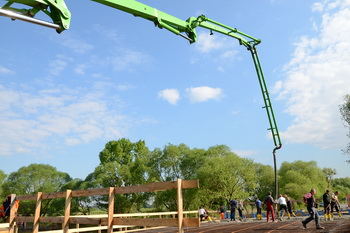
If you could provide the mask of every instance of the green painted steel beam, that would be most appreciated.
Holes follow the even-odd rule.
[[[40,25],[55,28],[58,33],[60,33],[70,27],[71,14],[66,5],[64,0],[5,0],[8,2],[0,8],[1,10],[0,15],[29,22]],[[34,18],[39,11],[42,11],[52,19],[53,23],[51,23]],[[17,4],[24,5],[31,8],[21,8],[17,7]],[[15,3],[16,7],[11,6]]]
[[[126,12],[135,16],[143,18],[152,22],[158,27],[166,29],[177,35],[184,37],[192,43],[196,42],[197,38],[196,32],[196,28],[200,27],[237,39],[241,45],[245,46],[251,53],[253,59],[262,93],[264,101],[264,105],[268,118],[273,139],[275,146],[274,152],[281,148],[282,144],[267,87],[261,65],[258,56],[256,47],[261,41],[236,29],[210,19],[203,15],[196,17],[190,17],[185,21],[154,8],[134,0],[91,0],[98,3]],[[1,7],[0,15],[11,17],[6,14],[9,10],[19,17],[12,17],[34,23],[55,28],[59,32],[69,28],[71,14],[65,4],[64,0],[6,0],[8,3]],[[34,15],[40,11],[45,13],[53,20],[54,26],[47,22],[33,20]],[[22,4],[33,8],[29,9],[21,9],[12,7],[13,3]]]

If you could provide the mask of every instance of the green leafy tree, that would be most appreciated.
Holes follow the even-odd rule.
[[[326,177],[322,169],[318,167],[316,162],[314,161],[307,162],[303,161],[296,161],[291,163],[287,162],[283,162],[278,172],[279,176],[279,189],[280,193],[285,193],[289,195],[293,199],[300,200],[305,193],[310,192],[311,188],[315,188],[318,192],[318,196],[327,189],[327,185]]]
[[[196,178],[196,172],[198,168],[202,165],[205,159],[205,150],[201,149],[191,149],[184,144],[176,145],[168,144],[162,150],[158,148],[154,149],[151,154],[151,157],[149,161],[150,171],[151,177],[157,181],[173,181],[177,179],[191,179]]]
[[[7,177],[2,186],[3,190],[6,190],[7,194],[26,195],[31,194],[35,194],[39,192],[48,193],[63,191],[64,185],[72,179],[67,173],[60,172],[55,168],[49,165],[39,164],[32,164],[26,167],[21,167],[17,172],[13,172]],[[21,202],[19,213],[25,214],[29,214],[34,213],[35,207],[35,202]],[[44,200],[42,204],[42,208],[41,213],[44,217],[50,210],[58,209],[52,200]],[[64,205],[60,207],[63,211]]]
[[[340,112],[342,116],[342,118],[344,122],[344,126],[349,128],[348,138],[349,136],[350,138],[350,96],[349,94],[344,96],[344,102],[341,106],[340,104]],[[349,143],[346,149],[343,150],[344,153],[349,154],[350,154],[350,143]],[[348,163],[350,163],[350,160],[347,160]]]
[[[5,195],[3,194],[2,185],[7,176],[1,169],[0,171],[0,198],[3,199],[6,197],[6,193]]]
[[[145,184],[148,180],[146,164],[149,152],[148,148],[146,146],[144,141],[140,141],[133,143],[127,139],[123,138],[117,141],[111,141],[106,144],[104,149],[99,153],[100,161],[100,165],[96,167],[94,172],[89,175],[81,185],[81,187],[93,188],[114,187],[124,187]],[[137,193],[133,194],[129,194],[115,195],[115,213],[123,213],[138,210],[145,204],[150,194],[146,193]],[[104,197],[96,197],[95,202],[100,209],[107,209],[107,197],[103,196]]]
[[[339,196],[338,197],[340,201],[344,203],[346,200],[346,196],[350,194],[350,177],[346,177],[344,178],[335,178],[333,181],[333,187],[332,192],[337,191],[339,192]]]
[[[264,200],[264,199],[269,191],[273,191],[275,188],[275,184],[274,171],[272,167],[268,165],[258,164],[256,164],[257,180],[257,184],[258,184],[256,192],[256,194],[259,198],[260,200]]]
[[[327,182],[328,184],[327,188],[330,189],[331,189],[332,185],[332,181],[335,174],[336,176],[336,169],[328,168],[323,168],[323,171],[326,177]]]
[[[201,188],[200,192],[207,200],[206,204],[213,208],[219,204],[223,204],[227,205],[229,200],[234,199],[232,198],[246,199],[253,196],[257,187],[255,166],[252,160],[239,157],[231,151],[229,147],[222,145],[209,148],[207,152],[207,158],[204,164],[198,169],[198,176],[200,180]]]
[[[160,182],[165,181],[174,181],[178,179],[188,180],[193,179],[197,179],[197,170],[204,163],[205,157],[205,150],[201,149],[191,149],[184,144],[177,145],[167,144],[162,150],[158,148],[155,149],[151,152],[149,162],[149,170],[150,178],[154,181]],[[176,190],[169,190],[155,193],[154,200],[154,207],[160,210],[162,209],[173,210],[177,209],[177,205]],[[196,189],[188,189],[183,191],[184,201],[184,209],[189,209],[198,208],[198,199],[196,194],[198,190]]]
[[[59,198],[57,199],[53,199],[51,202],[46,214],[49,216],[60,216],[64,215],[65,198]],[[70,210],[71,214],[89,214],[90,209],[87,209],[85,204],[92,205],[88,203],[82,203],[81,199],[83,199],[86,197],[75,197],[71,199],[71,206]],[[61,191],[72,190],[81,190],[78,185],[83,181],[80,179],[75,179],[67,182],[61,187]]]

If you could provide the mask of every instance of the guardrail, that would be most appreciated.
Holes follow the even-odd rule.
[[[62,230],[48,231],[45,233],[62,233],[107,230],[107,233],[112,233],[114,228],[128,227],[133,226],[146,226],[150,227],[163,226],[167,226],[178,227],[180,233],[184,232],[183,227],[199,227],[200,223],[198,218],[184,218],[183,203],[182,189],[195,188],[199,187],[199,180],[183,180],[179,179],[176,181],[152,183],[144,185],[121,187],[114,187],[98,189],[84,190],[68,190],[64,192],[52,193],[44,193],[40,192],[33,195],[16,196],[15,194],[11,194],[11,203],[14,203],[17,200],[21,201],[36,200],[36,206],[34,216],[20,216],[16,217],[11,204],[9,222],[8,233],[15,233],[15,222],[33,222],[33,233],[39,233],[39,223],[62,223]],[[142,216],[141,214],[114,214],[114,194],[120,194],[161,191],[175,189],[177,192],[178,210],[174,212],[165,212],[172,214],[177,217],[169,218],[135,218],[135,216]],[[70,215],[71,204],[72,198],[76,197],[93,196],[96,195],[108,195],[108,210],[106,215],[94,215],[74,216]],[[56,198],[65,198],[65,203],[64,216],[58,217],[41,217],[40,214],[42,200],[47,199],[54,199]],[[96,225],[96,227],[90,227],[69,229],[69,224],[75,224],[79,227],[80,224]],[[153,214],[149,213],[143,216],[150,216]],[[159,212],[153,215],[160,215]]]
[[[4,233],[9,231],[9,223],[4,223],[0,224],[0,233]]]

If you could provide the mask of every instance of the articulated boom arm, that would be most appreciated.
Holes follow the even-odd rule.
[[[153,22],[157,27],[166,29],[177,35],[179,35],[193,43],[197,41],[196,27],[200,27],[208,29],[211,33],[214,31],[227,36],[237,39],[241,45],[245,46],[251,53],[258,77],[264,101],[264,107],[266,110],[274,143],[275,147],[274,152],[282,146],[272,106],[259,59],[256,47],[261,41],[253,37],[241,32],[236,29],[207,18],[203,15],[196,17],[190,17],[185,21],[144,4],[133,0],[91,0],[96,2],[131,14],[137,17],[140,17]],[[5,0],[9,2],[0,9],[0,15],[35,23],[54,28],[59,32],[69,28],[70,18],[70,13],[63,0]],[[52,19],[54,24],[42,21],[37,21],[33,18],[40,10],[46,13]],[[10,7],[13,3],[17,3],[26,5],[33,8],[27,10],[14,8]]]
[[[8,2],[4,6],[0,8],[0,15],[3,16],[9,17],[13,19],[17,19],[40,25],[56,29],[57,32],[59,33],[66,29],[68,29],[70,24],[71,13],[66,6],[64,0],[7,0]],[[33,18],[40,10],[49,16],[52,19],[53,23],[48,22]],[[28,9],[13,7],[13,4],[17,5],[18,4],[24,5],[32,7]]]
[[[251,53],[254,63],[260,86],[264,101],[264,107],[266,110],[270,126],[270,128],[275,147],[273,153],[275,154],[276,150],[281,149],[282,145],[277,125],[267,87],[257,51],[256,46],[261,43],[261,40],[257,39],[239,31],[235,28],[230,27],[215,21],[207,18],[203,14],[197,18],[192,17],[188,20],[191,24],[194,29],[194,25],[202,27],[208,29],[212,32],[215,31],[222,34],[232,37],[238,40],[240,44],[245,46]]]

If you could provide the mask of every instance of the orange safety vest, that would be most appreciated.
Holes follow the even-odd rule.
[[[2,205],[0,207],[0,216],[1,218],[5,218],[5,217],[10,215],[10,203],[11,195],[8,195],[5,200],[4,200]],[[17,214],[17,213],[19,206],[20,200],[19,202],[18,200],[14,202],[14,208],[13,206],[15,214]],[[5,205],[7,206],[5,210]]]

